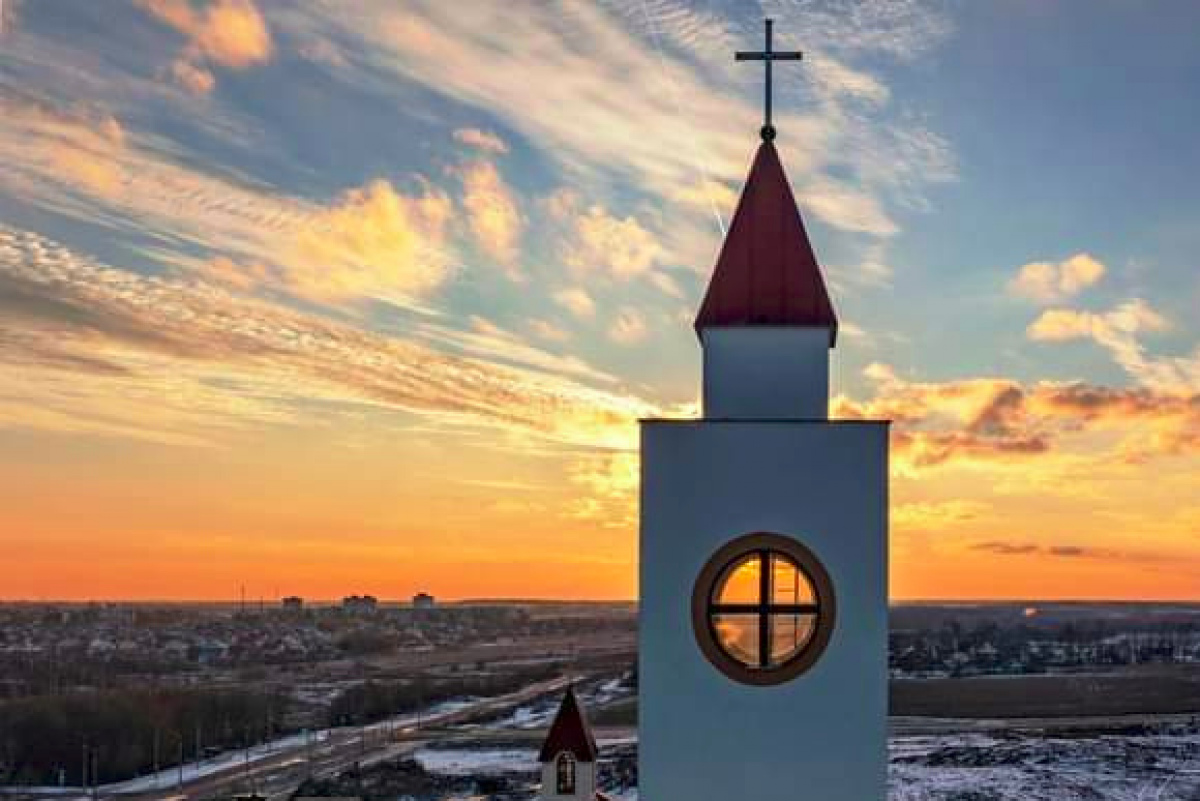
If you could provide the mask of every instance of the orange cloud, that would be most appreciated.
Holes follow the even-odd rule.
[[[428,187],[418,196],[401,195],[387,181],[379,180],[346,192],[333,204],[308,216],[294,233],[294,241],[279,259],[289,285],[303,295],[324,300],[368,296],[412,298],[421,296],[443,283],[449,264],[443,249],[452,206],[447,196]]]
[[[251,0],[217,0],[198,12],[188,0],[141,0],[143,7],[160,20],[178,31],[189,39],[189,51],[203,56],[215,64],[233,69],[242,69],[264,63],[270,59],[273,45],[269,31],[258,9]]]
[[[895,422],[892,440],[899,470],[910,471],[958,462],[978,464],[1021,461],[1051,453],[1066,437],[1105,430],[1119,435],[1113,455],[1126,461],[1194,451],[1200,440],[1200,394],[1182,394],[1142,389],[1115,389],[1076,383],[1041,382],[1028,386],[1006,379],[971,379],[938,383],[920,383],[901,380],[887,366],[874,364],[865,371],[877,385],[877,395],[869,401],[860,403],[840,395],[832,404],[833,416],[852,419],[881,418]]]
[[[1174,393],[1200,391],[1200,347],[1189,357],[1150,357],[1140,339],[1142,334],[1159,332],[1170,328],[1170,322],[1141,299],[1133,299],[1103,313],[1096,313],[1066,309],[1049,309],[1029,326],[1026,334],[1034,341],[1057,342],[1079,339],[1089,339],[1108,350],[1115,362],[1140,383],[1155,390]]]
[[[1106,272],[1105,265],[1089,254],[1081,252],[1059,262],[1035,262],[1024,264],[1009,285],[1010,292],[1041,302],[1054,302],[1070,297],[1099,281]]]
[[[202,96],[210,93],[215,85],[215,77],[212,72],[185,59],[181,58],[173,62],[171,68],[171,74],[175,82],[194,95]]]
[[[86,121],[78,126],[68,123],[47,126],[47,147],[43,150],[51,170],[77,184],[80,189],[107,198],[115,197],[121,190],[125,182],[125,174],[119,160],[125,145],[125,135],[122,126],[113,116],[106,114],[95,120]]]
[[[1069,309],[1051,309],[1044,312],[1028,328],[1028,336],[1035,341],[1060,341],[1082,338],[1091,338],[1102,344],[1117,346],[1133,334],[1144,331],[1161,331],[1168,327],[1167,320],[1140,299],[1126,303],[1107,313],[1100,314]]]
[[[602,206],[593,205],[587,212],[575,218],[571,237],[567,243],[564,259],[568,265],[582,271],[600,269],[622,280],[645,274],[662,256],[662,249],[654,235],[646,229],[632,216],[618,218],[608,213]]]
[[[572,483],[586,490],[585,495],[575,501],[568,514],[576,519],[593,520],[608,528],[629,528],[636,524],[636,498],[640,479],[638,454],[633,452],[595,454],[578,460],[569,470],[569,478]]]
[[[509,152],[509,148],[506,142],[494,133],[473,128],[459,128],[452,133],[455,140],[484,152],[495,154],[505,154]]]
[[[476,241],[483,250],[509,268],[510,277],[519,278],[520,274],[515,265],[523,223],[515,197],[493,164],[483,161],[478,161],[463,168],[460,172],[463,184],[463,201],[469,225]]]

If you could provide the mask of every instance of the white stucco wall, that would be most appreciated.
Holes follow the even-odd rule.
[[[595,798],[596,790],[596,763],[576,762],[576,793],[568,795],[557,794],[557,776],[556,761],[553,760],[542,765],[542,786],[539,796],[540,801],[591,801]]]
[[[703,405],[705,418],[756,418],[821,419],[827,418],[829,373],[829,330],[823,328],[768,327],[748,327],[706,328],[702,333],[703,355]]]
[[[887,631],[887,424],[852,422],[649,422],[642,426],[640,568],[639,785],[643,801],[781,801],[883,801],[886,795]],[[836,627],[823,657],[803,676],[774,688],[735,684],[706,661],[694,639],[689,605],[695,580],[708,558],[728,540],[757,530],[792,535],[813,550],[832,576],[838,607]]]

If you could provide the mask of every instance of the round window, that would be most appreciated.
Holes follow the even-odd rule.
[[[784,682],[802,674],[816,662],[829,641],[835,621],[835,599],[830,576],[811,551],[793,539],[776,534],[758,533],[740,537],[720,549],[703,568],[694,588],[692,604],[694,630],[700,648],[712,664],[729,677],[745,684],[768,685]]]

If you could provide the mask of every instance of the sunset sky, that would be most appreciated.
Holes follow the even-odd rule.
[[[762,67],[733,62],[733,50],[760,47],[763,15],[775,16],[777,47],[804,49],[805,61],[776,67],[778,143],[843,324],[831,375],[836,415],[892,418],[892,598],[1200,598],[1200,49],[1200,3],[867,0],[861,3],[632,0],[541,2],[153,0],[5,0],[0,45],[0,599],[165,598],[326,597],[366,591],[380,596],[632,598],[636,592],[637,417],[697,414],[700,349],[690,325],[758,139]]]

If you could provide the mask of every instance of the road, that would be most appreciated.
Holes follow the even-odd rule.
[[[308,777],[323,777],[344,771],[359,763],[366,764],[409,754],[426,742],[425,732],[500,714],[538,697],[562,690],[570,680],[564,676],[529,685],[520,691],[479,701],[465,706],[423,716],[419,728],[416,717],[397,718],[359,727],[327,729],[304,736],[295,736],[247,752],[231,752],[198,765],[185,766],[182,784],[177,769],[167,769],[152,777],[98,787],[94,797],[99,801],[176,801],[230,796],[252,792],[274,800],[286,798]],[[8,799],[53,799],[57,801],[85,801],[88,797],[78,788],[0,788]]]

